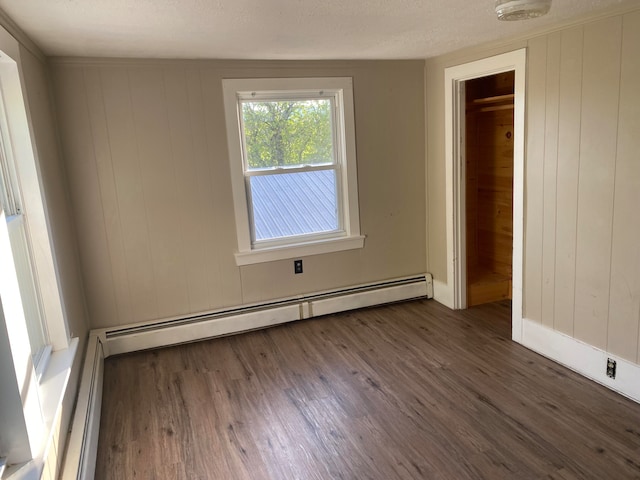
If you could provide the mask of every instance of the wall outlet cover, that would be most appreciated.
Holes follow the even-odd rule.
[[[608,377],[615,379],[616,373],[617,362],[614,360],[608,357],[607,362],[607,367],[606,372]]]

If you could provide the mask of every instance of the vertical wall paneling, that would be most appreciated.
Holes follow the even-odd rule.
[[[118,316],[118,321],[132,318],[130,288],[120,220],[120,214],[108,131],[99,68],[85,67],[84,72],[84,78],[91,131],[91,138],[93,142],[96,168],[99,182],[99,189],[104,217],[108,251],[108,257],[110,261]]]
[[[78,240],[87,253],[81,260],[84,271],[100,272],[100,275],[84,275],[84,284],[87,301],[99,315],[112,320],[118,318],[111,266],[109,260],[107,236],[102,200],[100,194],[100,183],[96,163],[96,154],[90,115],[87,100],[83,68],[74,68],[66,71],[60,80],[69,88],[59,89],[58,94],[62,99],[58,114],[64,120],[60,126],[60,132],[64,147],[63,152],[68,162],[67,168],[69,177],[72,205],[78,230]]]
[[[529,43],[528,56],[527,109],[527,136],[525,166],[525,228],[524,283],[523,308],[525,317],[537,321],[542,321],[542,254],[543,250],[542,239],[543,221],[544,141],[546,110],[546,88],[547,36],[533,38]]]
[[[131,93],[127,68],[100,68],[105,112],[108,127],[109,143],[111,150],[116,189],[118,198],[119,216],[123,235],[124,249],[124,261],[127,265],[128,279],[132,297],[132,318],[121,319],[121,323],[157,318],[158,314],[152,261],[150,249],[150,238],[147,226],[145,200],[143,189],[143,173],[140,165],[131,100]],[[114,320],[105,317],[100,313],[91,307],[91,316],[94,328],[112,325]],[[99,272],[88,272],[91,277]]]
[[[289,62],[134,60],[52,60],[52,67],[78,234],[82,272],[88,287],[87,302],[93,329],[198,314],[212,310],[418,274],[425,271],[424,150],[424,63],[419,61],[321,62]],[[361,228],[368,234],[364,249],[305,257],[305,274],[295,276],[290,259],[238,268],[234,256],[237,246],[221,79],[273,76],[348,76],[354,78],[356,115]],[[392,118],[383,124],[370,118]]]
[[[527,131],[525,161],[524,316],[624,360],[640,364],[640,217],[638,210],[640,203],[640,87],[640,7],[632,7],[625,13],[616,13],[529,39],[527,62]],[[427,60],[427,98],[430,104],[438,104],[442,97],[441,87],[435,87],[446,67],[487,57],[496,53],[492,48],[478,47]],[[437,121],[443,114],[432,109],[428,130],[429,146],[427,159],[429,172],[442,170],[444,166],[444,139]],[[437,208],[445,198],[432,178],[429,188],[430,226],[445,225]],[[439,244],[436,227],[429,230],[438,241],[429,243],[430,258],[441,259],[446,253],[446,245]],[[586,372],[590,369],[587,359],[579,358]],[[504,46],[505,50],[519,48],[519,43]]]
[[[233,304],[238,304],[243,302],[241,275],[241,269],[236,267],[235,260],[233,255],[237,250],[237,242],[235,224],[235,216],[232,205],[229,201],[232,197],[228,153],[226,142],[226,126],[224,122],[221,75],[213,69],[202,69],[200,77],[203,102],[205,109],[204,125],[207,133],[206,144],[210,166],[210,176],[212,184],[214,222],[212,226],[215,234],[215,263],[220,272],[218,279],[216,297],[227,299]]]
[[[606,349],[607,326],[609,303],[609,288],[614,189],[615,160],[616,154],[621,39],[622,27],[621,17],[614,17],[585,26],[584,43],[581,127],[578,222],[577,226],[576,271],[575,337],[599,348]]]
[[[555,267],[554,328],[573,337],[575,282],[575,262],[576,228],[578,193],[578,177],[580,161],[580,132],[582,81],[583,26],[563,31],[561,40],[558,127],[558,150],[556,208]]]
[[[620,94],[620,105],[618,126],[613,225],[608,335],[607,350],[628,360],[640,363],[639,337],[640,323],[640,252],[638,234],[640,227],[640,160],[638,155],[640,126],[640,56],[638,50],[640,43],[640,11],[624,16],[623,25]]]
[[[211,244],[217,244],[217,232],[220,222],[215,207],[218,203],[216,199],[216,193],[219,189],[212,189],[214,163],[208,150],[206,120],[201,75],[199,71],[191,69],[186,72],[189,111],[191,120],[190,129],[191,137],[193,142],[194,166],[197,178],[195,183],[198,194],[198,200],[197,215],[199,219],[208,218],[213,207],[216,214],[210,221],[202,222],[203,244],[199,256],[199,261],[205,265],[206,283],[206,291],[207,309],[213,308],[218,305],[215,300],[223,289],[224,279],[218,258],[218,249],[211,248]],[[238,284],[229,277],[228,285]],[[192,295],[197,298],[196,294]]]
[[[184,313],[188,304],[183,244],[182,246],[181,211],[179,199],[187,192],[178,193],[175,174],[176,164],[169,127],[166,92],[163,71],[156,67],[134,67],[129,70],[134,121],[137,138],[145,140],[137,142],[140,166],[143,172],[142,181],[146,213],[146,220],[150,236],[153,240],[150,244],[158,306],[159,311],[168,316]],[[185,168],[182,164],[177,168]]]
[[[444,70],[448,64],[431,64],[428,60],[425,69],[425,81],[427,93],[426,112],[427,134],[427,168],[428,172],[427,185],[427,215],[429,227],[428,245],[429,257],[428,262],[429,270],[434,276],[435,283],[433,288],[437,291],[439,282],[445,285],[452,280],[446,277],[448,266],[447,262],[446,221],[446,182],[445,142],[444,101],[445,92],[444,83]]]
[[[542,301],[541,320],[543,324],[553,327],[554,323],[555,287],[556,218],[557,214],[556,196],[557,192],[558,144],[560,71],[561,59],[561,33],[557,32],[548,36],[547,45],[545,131],[543,173],[543,181],[542,276]]]
[[[174,219],[176,230],[179,235],[180,247],[183,257],[189,311],[195,312],[209,309],[207,266],[199,257],[199,253],[205,250],[202,243],[206,241],[204,233],[204,223],[199,221],[203,216],[198,186],[198,174],[193,141],[188,87],[186,73],[172,69],[166,69],[163,73],[165,86],[167,115],[171,145],[173,170],[175,175],[175,190],[180,193],[176,196],[177,215]],[[187,236],[193,231],[192,248],[187,248]]]

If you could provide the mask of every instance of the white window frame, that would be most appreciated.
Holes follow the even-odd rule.
[[[28,223],[22,208],[23,204],[15,159],[9,118],[7,114],[5,94],[5,89],[11,90],[17,76],[17,71],[13,71],[13,63],[5,56],[0,62],[9,64],[0,66],[0,197],[0,203],[4,209],[14,256],[16,271],[22,286],[26,290],[20,292],[22,296],[27,295],[27,300],[25,314],[26,321],[32,326],[37,325],[42,331],[42,338],[37,339],[43,341],[38,351],[32,351],[32,356],[38,380],[40,380],[48,364],[52,348],[50,344],[48,328],[45,320],[39,287],[36,280],[37,276],[33,262],[33,252],[31,243]]]
[[[238,266],[360,248],[364,247],[364,236],[360,234],[353,98],[353,83],[351,77],[331,77],[327,78],[279,78],[223,79],[223,91],[231,177],[238,245],[238,252],[234,255]],[[265,174],[254,171],[248,173],[245,164],[241,101],[251,99],[294,100],[330,97],[334,109],[333,116],[335,163],[336,179],[339,225],[338,231],[253,242],[248,183],[250,176]],[[292,173],[327,168],[327,165],[315,167],[282,168],[281,173]]]
[[[77,338],[71,338],[58,279],[44,191],[41,184],[36,145],[33,141],[27,99],[24,93],[19,44],[4,28],[0,27],[0,86],[6,117],[7,136],[3,139],[13,158],[21,208],[20,213],[29,237],[29,246],[51,351],[48,361],[37,369],[33,361],[11,244],[6,214],[0,206],[0,339],[0,378],[2,385],[0,391],[1,403],[4,411],[0,423],[0,434],[4,451],[0,451],[0,457],[5,457],[7,463],[3,478],[20,480],[24,478],[38,478],[51,449],[70,373],[79,343]]]

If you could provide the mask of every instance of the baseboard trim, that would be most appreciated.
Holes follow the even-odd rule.
[[[523,319],[523,327],[522,344],[528,348],[556,362],[561,364],[590,379],[635,401],[640,403],[640,365],[632,363],[605,351],[547,327],[530,319]],[[617,362],[616,378],[612,379],[606,376],[606,363],[609,357]]]
[[[87,344],[87,351],[84,364],[72,427],[68,442],[62,473],[60,477],[61,480],[81,480],[94,478],[101,410],[103,382],[104,357],[102,343],[96,334],[90,334]]]
[[[433,297],[437,302],[442,304],[451,309],[454,309],[453,299],[451,295],[451,290],[449,287],[448,283],[439,280],[433,279]]]

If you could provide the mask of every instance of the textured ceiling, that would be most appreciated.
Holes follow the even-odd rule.
[[[386,59],[427,58],[479,43],[516,36],[541,27],[567,21],[608,7],[630,3],[629,0],[554,0],[551,12],[546,17],[525,22],[498,22],[493,11],[494,0],[0,0],[0,6],[48,55],[171,58],[294,59]]]

